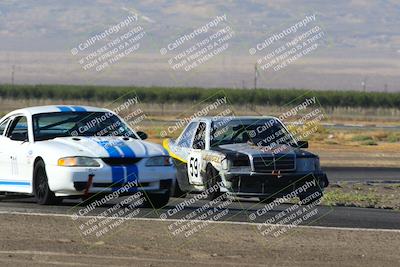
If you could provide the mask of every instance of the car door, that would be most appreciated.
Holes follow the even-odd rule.
[[[174,156],[175,166],[177,170],[177,178],[181,186],[189,184],[188,175],[188,171],[187,164],[192,143],[198,123],[197,121],[193,121],[188,124],[176,141],[172,142],[170,147],[170,154]]]
[[[174,153],[178,155],[185,163],[188,159],[188,155],[190,151],[194,136],[197,128],[198,122],[192,122],[188,124],[188,125],[178,138],[174,144],[172,148]]]
[[[203,152],[206,148],[206,141],[207,123],[203,121],[200,121],[197,127],[192,143],[189,153],[189,156],[187,164],[188,175],[189,183],[196,185],[202,185],[203,181],[201,172],[202,160],[202,156]]]
[[[0,187],[1,185],[1,181],[3,181],[8,178],[8,175],[6,175],[6,168],[7,170],[9,164],[9,160],[5,149],[6,141],[5,133],[8,125],[11,119],[7,118],[1,122],[0,125]]]
[[[5,161],[3,171],[4,169],[4,175],[7,182],[3,183],[6,190],[3,191],[24,192],[30,192],[31,181],[32,173],[31,175],[32,170],[29,158],[29,152],[31,148],[31,144],[29,138],[29,126],[27,116],[20,115],[22,116],[15,116],[9,124],[3,140],[3,144]]]

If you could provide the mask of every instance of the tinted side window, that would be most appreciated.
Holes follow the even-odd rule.
[[[7,125],[10,120],[11,119],[7,119],[2,123],[0,125],[0,135],[3,135],[6,129]]]
[[[13,137],[19,136],[17,137],[19,138],[15,140],[21,140],[23,135],[24,136],[26,140],[28,137],[28,129],[27,118],[23,116],[19,116],[21,117],[16,117],[13,121],[8,131],[7,136],[8,137],[12,139],[14,139]]]
[[[206,135],[206,123],[202,122],[201,122],[198,127],[196,133],[193,144],[193,148],[196,149],[205,149]]]
[[[181,135],[179,139],[178,146],[185,147],[191,147],[191,143],[194,133],[195,129],[197,125],[197,122],[191,122],[186,129]]]

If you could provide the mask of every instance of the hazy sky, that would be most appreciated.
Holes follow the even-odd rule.
[[[397,91],[400,80],[400,1],[380,0],[324,1],[290,0],[198,1],[177,1],[65,0],[1,0],[0,8],[0,83],[10,83],[13,76],[16,83],[61,83],[84,84],[146,85],[223,87],[254,87],[254,79],[257,75],[257,87],[274,87],[328,89],[380,90]]]

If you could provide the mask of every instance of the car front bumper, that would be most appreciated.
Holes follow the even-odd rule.
[[[309,192],[321,191],[330,184],[325,173],[321,172],[316,172],[308,173],[304,172],[282,173],[278,174],[266,173],[231,173],[227,172],[224,176],[223,182],[225,185],[224,191],[236,196],[275,197],[275,198],[284,196],[294,191],[308,182],[310,182],[306,185],[314,185],[306,190]]]
[[[121,168],[119,176],[117,178],[111,167],[107,166],[103,166],[99,168],[73,167],[46,166],[46,170],[50,189],[58,196],[65,196],[89,194],[106,193],[115,191],[123,187],[127,188],[127,192],[131,193],[139,191],[148,191],[162,193],[171,189],[172,184],[175,182],[176,172],[173,166],[153,167],[137,167],[135,173],[130,173],[128,168]]]

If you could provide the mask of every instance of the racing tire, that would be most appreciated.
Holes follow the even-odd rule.
[[[62,198],[57,198],[54,193],[50,189],[48,184],[48,180],[45,168],[45,165],[43,161],[39,161],[34,167],[33,192],[36,199],[36,202],[40,205],[52,205],[59,204],[62,202]]]
[[[207,195],[206,200],[213,200],[219,197],[224,194],[220,191],[220,188],[218,184],[221,180],[216,169],[215,168],[211,166],[207,166],[206,171],[205,177],[206,181],[206,189]],[[215,190],[211,188],[213,188],[218,188]]]
[[[187,194],[186,192],[182,191],[179,185],[178,180],[176,180],[175,185],[173,191],[172,197],[179,198],[186,198]]]
[[[159,209],[167,205],[169,201],[170,197],[170,192],[168,191],[165,193],[145,193],[145,199],[146,197],[145,206],[146,207]]]

